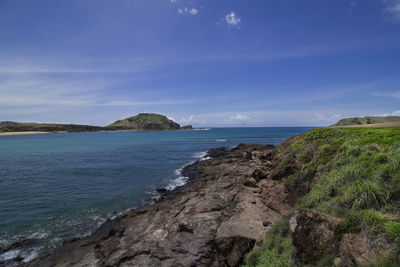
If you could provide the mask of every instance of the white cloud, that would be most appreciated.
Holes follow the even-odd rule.
[[[241,22],[241,18],[237,16],[237,14],[233,11],[232,11],[225,16],[225,21],[229,27],[238,28],[240,27]]]
[[[185,15],[197,15],[199,11],[195,8],[190,8],[192,9],[185,7],[183,8],[178,8],[178,14]]]
[[[191,114],[188,118],[184,118],[179,120],[178,122],[182,124],[189,124],[195,122],[195,117],[192,115]]]
[[[226,119],[224,121],[225,124],[244,124],[250,121],[252,119],[249,116],[240,114],[235,114],[237,115],[230,116]]]
[[[171,3],[177,3],[177,0],[170,0]]]
[[[396,98],[400,98],[400,91],[397,92],[387,93],[376,92],[372,94],[375,96],[384,97]]]
[[[397,110],[393,112],[392,111],[391,115],[396,116],[400,116],[400,110]]]
[[[400,23],[400,0],[382,0],[383,5],[384,3],[384,8],[383,12],[384,12],[386,16],[385,19],[386,19],[393,22],[394,23]]]

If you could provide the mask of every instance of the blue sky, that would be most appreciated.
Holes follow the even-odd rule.
[[[331,124],[343,117],[374,115],[400,115],[400,0],[279,0],[192,0],[45,0],[0,0],[0,120],[75,123],[106,125],[118,119],[144,112],[162,113],[182,124],[192,124],[196,126],[321,126]]]

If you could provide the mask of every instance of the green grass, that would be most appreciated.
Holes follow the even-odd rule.
[[[294,253],[294,248],[292,244],[290,239],[289,228],[289,222],[286,218],[280,222],[274,225],[270,232],[267,235],[265,239],[260,247],[254,250],[247,255],[245,261],[245,265],[250,267],[255,266],[276,266],[282,267],[289,266],[293,266],[292,257]]]
[[[290,139],[280,146],[280,165],[277,161],[278,168],[287,164],[297,162],[299,167],[288,176],[283,178],[284,183],[305,182],[312,184],[311,190],[297,201],[295,208],[308,208],[344,218],[346,222],[345,233],[355,233],[368,230],[372,234],[382,233],[388,237],[389,242],[395,244],[400,242],[400,226],[399,222],[389,220],[383,214],[388,211],[400,213],[400,127],[383,127],[379,128],[322,128],[314,129],[294,139]],[[275,234],[268,233],[266,239],[260,248],[250,253],[246,259],[246,266],[282,266],[293,261],[293,248],[289,242],[289,237],[281,234],[274,242]]]

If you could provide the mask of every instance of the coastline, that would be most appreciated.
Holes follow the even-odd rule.
[[[4,136],[17,135],[24,135],[41,134],[47,134],[52,132],[42,132],[36,131],[38,132],[32,131],[28,131],[30,132],[0,132],[0,136]]]
[[[223,148],[209,150],[206,156],[213,159],[201,159],[183,168],[182,174],[189,177],[187,183],[163,194],[154,204],[129,211],[103,223],[93,234],[85,238],[66,241],[50,255],[34,259],[25,266],[51,266],[55,264],[77,265],[86,264],[90,266],[107,265],[156,265],[163,266],[180,264],[187,265],[193,264],[207,265],[225,262],[229,265],[236,265],[241,262],[245,253],[252,249],[254,244],[262,242],[266,231],[291,208],[286,204],[270,208],[263,203],[269,199],[268,195],[283,193],[275,182],[262,181],[263,186],[256,186],[252,181],[264,179],[271,169],[271,165],[265,166],[262,159],[272,152],[274,146],[252,145],[240,145],[230,150]]]

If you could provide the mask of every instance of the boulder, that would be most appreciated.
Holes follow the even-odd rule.
[[[290,226],[292,242],[296,249],[297,256],[301,262],[306,264],[316,262],[324,255],[333,253],[337,250],[338,243],[337,239],[340,233],[340,229],[344,222],[342,219],[308,209],[300,209],[290,220]]]
[[[337,266],[368,266],[374,264],[379,259],[385,258],[389,256],[390,252],[391,251],[384,247],[376,247],[373,241],[365,239],[361,235],[357,234],[345,234],[342,239],[340,243],[339,252],[339,257],[336,258],[334,264]]]

